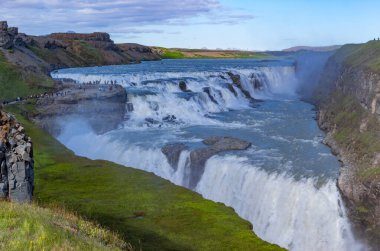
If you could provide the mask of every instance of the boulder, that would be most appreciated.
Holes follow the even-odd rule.
[[[179,161],[180,155],[182,151],[187,149],[187,147],[185,144],[181,143],[169,143],[171,144],[166,144],[161,150],[162,152],[166,157],[168,161],[168,162],[174,170],[177,170]]]

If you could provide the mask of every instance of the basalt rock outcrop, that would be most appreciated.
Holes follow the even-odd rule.
[[[168,161],[168,162],[174,170],[177,170],[178,168],[178,164],[181,152],[184,150],[188,149],[188,148],[185,144],[181,143],[168,143],[170,144],[166,144],[161,150],[162,152],[166,157]]]
[[[194,189],[198,183],[203,173],[204,173],[205,165],[208,159],[217,154],[223,152],[237,150],[244,150],[248,149],[251,145],[251,143],[240,139],[229,137],[216,136],[212,136],[202,141],[204,145],[208,146],[192,150],[190,153],[189,178],[189,188]],[[166,145],[162,149],[162,151],[173,168],[177,171],[177,167],[181,152],[184,150],[188,149],[187,146],[181,143],[171,143]]]
[[[235,86],[239,89],[240,89],[243,94],[244,94],[247,99],[253,100],[253,98],[250,94],[249,91],[245,90],[243,86],[242,85],[241,78],[239,74],[235,74],[231,72],[227,72],[227,74],[230,78],[232,81],[234,86]],[[231,85],[229,88],[235,95],[236,91],[232,89],[234,88]]]
[[[55,136],[59,135],[61,131],[61,123],[68,118],[72,119],[76,117],[86,120],[96,133],[100,134],[117,128],[124,120],[127,110],[126,111],[127,94],[124,88],[119,85],[80,85],[66,80],[61,84],[62,88],[56,93],[49,94],[37,101],[36,112],[32,119],[46,131]]]
[[[18,123],[14,117],[0,109],[0,198],[16,202],[30,202],[32,198],[34,186],[34,167],[32,143],[31,139],[26,135],[23,127]]]
[[[0,48],[9,49],[13,47],[14,45],[14,40],[18,34],[18,29],[15,27],[8,27],[8,25],[6,21],[0,21]]]

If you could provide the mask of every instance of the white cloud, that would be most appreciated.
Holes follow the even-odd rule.
[[[151,26],[170,25],[223,24],[234,24],[248,20],[253,18],[253,16],[243,12],[224,9],[219,0],[175,0],[171,1],[165,0],[115,0],[111,1],[105,0],[0,0],[0,19],[8,20],[11,25],[19,26],[21,30],[35,34],[43,34],[58,31],[74,30],[80,32],[89,32],[97,30],[107,31],[113,33],[161,33],[156,29],[152,29]],[[149,28],[144,30],[144,26]]]

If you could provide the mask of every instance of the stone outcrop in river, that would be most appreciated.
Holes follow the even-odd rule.
[[[248,149],[251,145],[251,143],[240,139],[229,137],[216,136],[212,136],[202,141],[207,147],[196,149],[191,151],[190,156],[190,167],[189,188],[195,188],[201,177],[204,171],[206,162],[208,159],[217,154],[222,152],[236,150],[244,150]],[[176,170],[181,152],[187,148],[187,146],[183,144],[179,143],[173,143],[165,145],[162,149],[162,151],[166,157],[170,165]]]
[[[231,72],[227,72],[227,74],[230,78],[232,81],[234,86],[235,86],[242,91],[241,92],[245,95],[245,97],[249,99],[253,99],[254,98],[250,95],[249,91],[245,90],[241,82],[241,78],[239,74],[235,74]],[[229,89],[234,93],[237,93],[234,91],[232,91],[233,89],[232,85]]]
[[[8,199],[15,202],[31,202],[34,186],[34,167],[32,143],[31,139],[26,135],[23,127],[16,121],[14,117],[7,113],[2,111],[0,106],[0,198]]]

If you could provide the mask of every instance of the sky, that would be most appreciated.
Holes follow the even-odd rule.
[[[173,48],[195,48],[255,50],[278,50],[300,45],[313,46],[338,45],[348,43],[356,43],[365,42],[374,38],[380,37],[380,1],[376,0],[198,0],[0,0],[0,20],[7,20],[10,26],[17,26],[21,32],[34,35],[42,35],[54,32],[62,32],[73,31],[79,33],[87,33],[97,31],[109,32],[116,43],[131,42]]]

